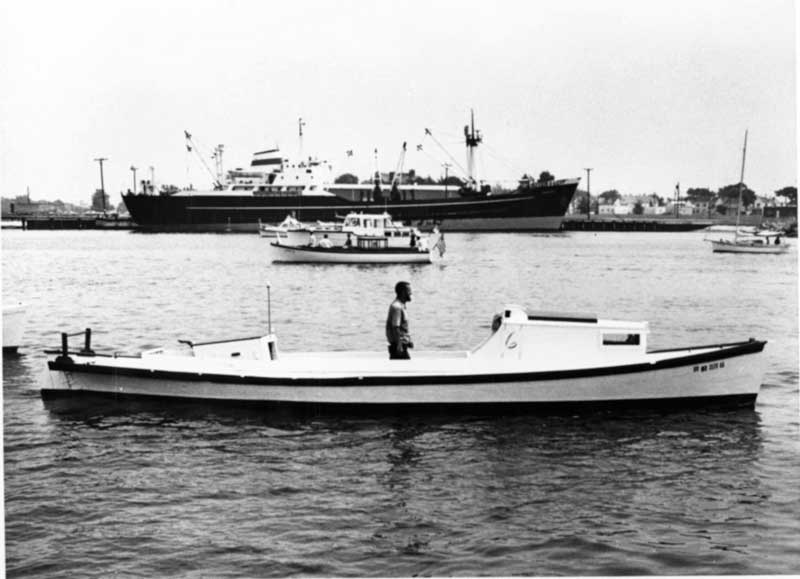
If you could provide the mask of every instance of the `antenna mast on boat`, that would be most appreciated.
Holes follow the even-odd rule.
[[[301,163],[303,160],[303,126],[306,124],[301,117],[298,118],[299,140],[299,153],[298,158]]]
[[[475,149],[482,141],[482,136],[479,131],[475,131],[474,120],[474,110],[471,108],[471,118],[470,125],[464,127],[464,131],[467,150],[467,164],[469,184],[473,186],[476,182],[474,173],[475,169]]]

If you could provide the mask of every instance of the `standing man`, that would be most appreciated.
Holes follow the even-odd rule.
[[[406,303],[411,301],[412,290],[409,282],[401,281],[395,285],[396,298],[389,307],[386,323],[386,334],[390,359],[411,359],[407,349],[414,347],[409,332],[408,318],[406,312]]]

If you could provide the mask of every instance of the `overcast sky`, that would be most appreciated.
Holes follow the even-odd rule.
[[[585,167],[592,167],[592,193],[614,188],[625,194],[655,193],[670,196],[676,186],[717,188],[738,181],[744,132],[749,129],[745,182],[761,195],[796,183],[796,17],[792,0],[544,1],[435,0],[279,1],[68,1],[5,0],[0,5],[0,195],[10,198],[30,188],[32,198],[88,203],[100,180],[96,157],[105,157],[105,187],[116,204],[120,191],[132,186],[131,164],[139,167],[139,178],[153,165],[157,182],[206,188],[211,182],[198,160],[187,155],[182,132],[187,128],[207,150],[222,142],[226,169],[248,166],[252,152],[278,145],[291,157],[298,153],[297,118],[306,120],[304,150],[334,163],[334,173],[353,172],[364,178],[375,165],[374,149],[383,172],[396,168],[403,141],[410,147],[404,168],[438,177],[448,156],[423,134],[427,127],[459,164],[465,165],[462,132],[472,108],[485,139],[479,153],[479,178],[511,180],[547,169],[558,177],[581,177],[585,187]]]

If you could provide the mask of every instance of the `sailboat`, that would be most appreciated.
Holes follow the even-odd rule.
[[[741,173],[739,185],[739,195],[737,206],[736,224],[733,239],[722,238],[708,241],[712,243],[712,251],[716,253],[745,253],[778,254],[788,252],[788,246],[781,243],[781,233],[769,231],[760,232],[751,230],[745,231],[740,228],[740,219],[742,199],[742,191],[744,187],[744,175],[747,141],[748,132],[746,130],[744,141]]]

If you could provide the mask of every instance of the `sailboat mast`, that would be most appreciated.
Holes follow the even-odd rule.
[[[741,171],[740,177],[739,188],[739,196],[737,206],[736,234],[738,236],[738,232],[740,220],[741,207],[742,199],[742,191],[744,187],[744,176],[746,153],[748,130],[746,130],[744,140]]]
[[[744,140],[742,159],[742,163],[740,181],[740,185],[743,185],[744,175],[745,166],[746,150],[747,144],[748,130],[746,130]]]

